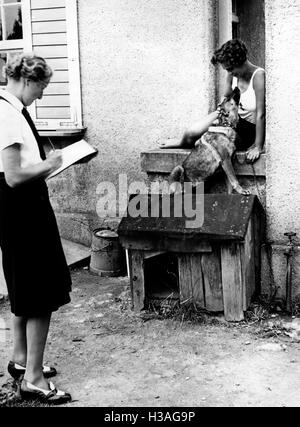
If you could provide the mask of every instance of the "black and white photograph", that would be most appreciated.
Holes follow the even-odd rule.
[[[202,419],[202,408],[279,407],[300,407],[300,150],[298,129],[300,81],[300,2],[296,0],[0,0],[0,407],[95,407],[100,409],[100,422],[128,424],[170,423],[198,424]]]

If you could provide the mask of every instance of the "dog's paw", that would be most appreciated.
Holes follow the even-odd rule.
[[[170,194],[177,194],[182,193],[182,186],[180,182],[174,182],[170,185],[169,190]]]
[[[242,187],[238,184],[238,185],[232,188],[239,194],[248,196],[251,195],[251,191],[249,190],[247,190]]]

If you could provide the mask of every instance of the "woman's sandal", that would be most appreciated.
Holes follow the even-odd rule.
[[[20,389],[21,398],[25,400],[32,400],[47,404],[58,405],[70,402],[72,398],[70,394],[56,389],[53,383],[49,381],[49,390],[45,390],[37,387],[27,381],[23,379]]]
[[[26,369],[25,367],[10,361],[8,365],[7,369],[10,375],[16,380],[20,379],[23,374],[24,376]],[[43,374],[45,378],[49,378],[54,376],[58,373],[54,367],[43,366]]]

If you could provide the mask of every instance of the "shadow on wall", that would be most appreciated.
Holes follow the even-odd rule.
[[[239,0],[237,3],[237,14],[239,18],[238,35],[247,45],[249,52],[250,61],[264,68],[265,66],[265,0]]]

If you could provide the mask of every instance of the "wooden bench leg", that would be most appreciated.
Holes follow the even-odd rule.
[[[145,291],[144,268],[144,252],[137,250],[130,250],[129,253],[130,277],[131,290],[133,307],[134,311],[138,312],[144,309],[145,301]]]

